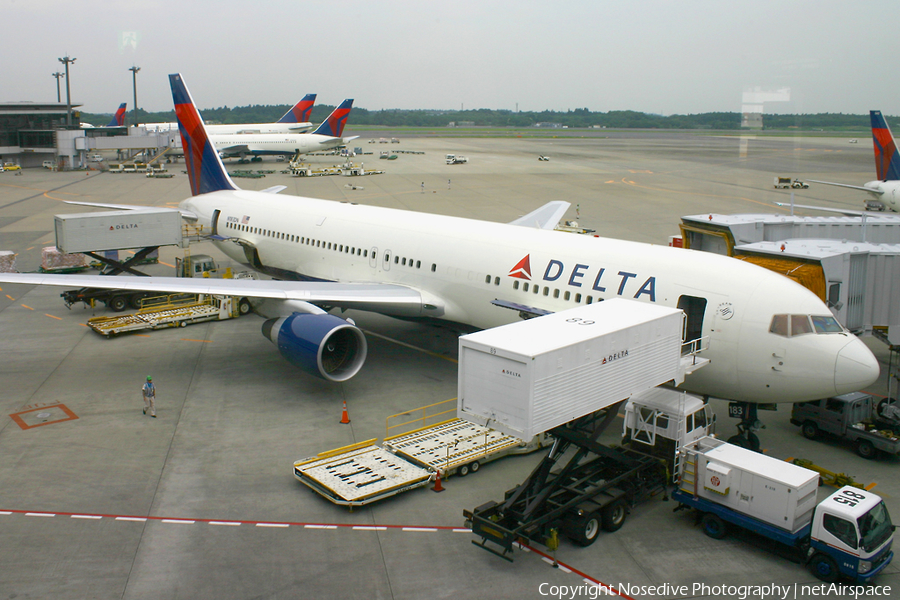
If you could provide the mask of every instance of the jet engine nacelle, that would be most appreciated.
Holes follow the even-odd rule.
[[[361,369],[367,354],[367,345],[363,333],[353,324],[336,316],[325,313],[314,314],[306,313],[295,313],[289,316],[265,321],[262,327],[262,334],[276,345],[281,355],[294,365],[309,373],[330,381],[340,382],[351,378]]]

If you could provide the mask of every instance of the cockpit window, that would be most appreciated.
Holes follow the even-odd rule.
[[[815,333],[817,334],[842,333],[844,329],[833,316],[785,315],[774,315],[770,327],[770,333],[787,337],[791,337]]]
[[[811,319],[816,332],[817,333],[840,333],[844,331],[842,327],[833,316],[812,316]]]
[[[809,317],[806,315],[791,315],[791,335],[794,336],[812,333],[812,328],[810,324]]]

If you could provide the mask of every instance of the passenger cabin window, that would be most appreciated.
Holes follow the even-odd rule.
[[[771,322],[770,329],[770,333],[786,337],[790,337],[809,334],[814,334],[843,333],[844,329],[833,316],[785,315],[774,315]]]

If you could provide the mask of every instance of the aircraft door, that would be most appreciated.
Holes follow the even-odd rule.
[[[707,302],[705,298],[683,295],[678,300],[677,307],[685,312],[686,318],[683,334],[683,341],[688,342],[699,339],[702,335],[703,327],[703,319],[706,308]],[[703,348],[698,342],[694,350],[699,350]]]
[[[378,248],[373,246],[370,250],[369,261],[370,267],[377,270],[378,263],[377,265]]]
[[[221,211],[219,209],[215,209],[211,218],[211,229],[212,235],[218,235],[217,226],[218,219]]]

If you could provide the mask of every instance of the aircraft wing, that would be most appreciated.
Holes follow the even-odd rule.
[[[867,216],[869,213],[865,211],[860,211],[847,209],[829,208],[818,206],[793,204],[793,208],[809,209],[842,214],[846,216]],[[790,203],[784,203],[776,202],[775,204],[782,207],[788,208],[792,207]]]
[[[246,144],[237,144],[226,147],[217,149],[217,152],[221,155],[229,155],[249,154],[250,150]]]
[[[0,283],[17,284],[138,290],[165,293],[217,294],[241,297],[304,301],[312,304],[413,316],[420,315],[426,303],[419,291],[400,285],[373,283],[302,282],[271,280],[120,276],[45,274],[41,273],[0,273]]]
[[[822,181],[816,180],[805,180],[808,182],[818,183],[822,184],[835,186],[858,190],[867,192],[873,194],[877,195],[881,195],[884,193],[883,191],[861,186],[831,182]]]
[[[570,206],[570,203],[563,201],[552,201],[533,211],[509,223],[513,225],[551,230],[557,226],[560,220]]]

